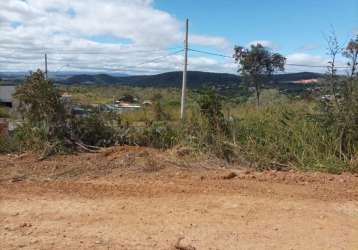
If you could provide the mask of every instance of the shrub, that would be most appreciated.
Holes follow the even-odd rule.
[[[25,81],[25,82],[17,87],[14,97],[18,99],[19,103],[19,110],[24,120],[24,124],[17,129],[16,136],[19,141],[20,149],[37,151],[49,148],[53,151],[58,151],[64,149],[66,146],[67,128],[67,114],[61,101],[59,92],[51,81],[45,79],[45,74],[39,70],[36,72],[31,74]]]
[[[3,108],[0,107],[0,118],[9,118],[10,116],[8,112]]]
[[[12,137],[5,136],[1,136],[0,134],[0,153],[10,153],[15,152],[19,149],[17,147],[18,145]]]
[[[71,127],[72,135],[72,140],[79,141],[87,145],[96,146],[108,146],[113,145],[116,141],[115,130],[111,126],[107,125],[108,120],[104,116],[97,113],[91,113],[88,117],[78,118],[73,118]]]
[[[121,144],[125,144],[143,146],[148,146],[161,149],[167,149],[173,147],[177,143],[178,139],[178,135],[177,130],[170,125],[166,122],[154,122],[146,127],[133,127],[127,128],[126,133],[125,131],[125,136],[121,136],[121,140],[119,140]],[[123,134],[124,133],[118,133]]]
[[[14,141],[17,143],[19,152],[28,151],[40,152],[49,151],[48,155],[49,154],[57,153],[62,152],[67,152],[71,150],[70,145],[66,144],[64,140],[57,137],[50,136],[49,129],[48,123],[44,122],[37,125],[38,126],[33,126],[29,123],[25,123],[16,128],[14,135]]]

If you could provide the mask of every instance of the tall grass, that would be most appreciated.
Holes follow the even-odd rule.
[[[247,110],[242,113],[235,125],[235,129],[237,132],[237,141],[240,146],[240,150],[248,160],[258,163],[259,168],[266,168],[278,163],[283,164],[305,170],[315,170],[333,172],[341,172],[349,168],[348,163],[341,160],[337,154],[339,148],[336,139],[317,122],[313,119],[306,109],[296,103],[293,103],[284,105],[275,105],[257,110],[247,107]]]
[[[309,171],[313,170],[336,173],[340,173],[345,171],[358,172],[358,142],[355,142],[355,157],[348,159],[342,158],[339,152],[340,148],[339,138],[314,117],[318,114],[318,101],[292,100],[274,90],[263,91],[261,98],[261,108],[257,108],[254,99],[250,98],[244,103],[234,101],[226,99],[218,99],[214,96],[208,94],[204,99],[202,94],[190,93],[185,122],[179,120],[179,103],[180,91],[173,89],[150,89],[121,87],[117,89],[113,87],[106,89],[102,87],[70,87],[65,90],[86,103],[95,101],[104,102],[112,100],[111,95],[119,96],[123,94],[138,96],[141,100],[150,99],[154,96],[160,94],[163,98],[153,106],[141,110],[120,115],[117,120],[118,124],[109,128],[103,139],[97,131],[99,126],[90,120],[81,122],[80,131],[86,131],[77,133],[80,139],[88,144],[95,144],[105,138],[105,145],[122,144],[148,146],[162,149],[166,149],[178,145],[185,145],[202,152],[232,161],[244,159],[250,162],[259,169],[276,168],[294,168]],[[43,147],[38,141],[46,141],[46,130],[39,131],[24,127],[22,132],[16,133],[22,148]],[[108,126],[111,122],[105,121],[103,117],[99,117],[103,125]],[[27,138],[28,134],[34,134],[32,141]]]
[[[121,87],[117,93],[130,93],[143,99],[158,94],[164,97],[161,101],[161,109],[165,114],[165,119],[160,121],[156,119],[155,109],[150,107],[140,111],[123,114],[121,120],[129,129],[121,142],[137,145],[152,146],[159,148],[166,148],[179,144],[185,145],[208,154],[212,154],[231,161],[236,157],[243,158],[252,163],[260,169],[281,167],[295,168],[303,170],[313,170],[338,173],[345,171],[358,171],[357,161],[350,159],[342,159],[339,154],[339,140],[336,135],[330,131],[319,121],[313,118],[317,113],[318,101],[292,100],[275,90],[264,90],[261,97],[262,107],[257,110],[254,97],[249,97],[245,104],[223,99],[219,111],[215,111],[218,117],[205,115],[200,104],[201,94],[190,92],[188,110],[185,122],[179,121],[179,103],[173,100],[179,100],[180,93],[176,89],[146,89]],[[97,95],[102,92],[96,86]],[[217,121],[222,123],[219,127]],[[222,120],[220,113],[224,116]],[[226,129],[222,128],[223,124]]]

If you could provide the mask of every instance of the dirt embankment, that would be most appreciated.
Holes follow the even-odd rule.
[[[68,156],[57,156],[41,161],[31,154],[16,156],[0,156],[0,249],[180,249],[175,245],[182,236],[181,247],[190,246],[196,249],[358,249],[358,177],[347,174],[337,176],[319,173],[301,173],[294,171],[282,172],[268,171],[260,173],[234,166],[229,166],[220,161],[199,156],[195,157],[186,149],[164,152],[151,149],[131,147],[119,147],[95,154],[83,154]]]

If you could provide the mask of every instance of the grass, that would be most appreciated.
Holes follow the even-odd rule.
[[[74,101],[84,105],[93,104],[104,104],[113,103],[113,98],[118,98],[124,95],[129,94],[139,98],[140,101],[149,100],[154,96],[158,94],[162,95],[165,99],[168,105],[177,105],[179,102],[174,100],[179,100],[180,92],[176,89],[167,88],[163,89],[155,88],[145,88],[125,86],[113,86],[109,85],[103,86],[94,85],[88,86],[61,86],[60,89],[63,92],[69,93],[73,97]]]
[[[0,118],[9,118],[10,116],[8,110],[4,108],[0,107]]]
[[[204,115],[197,102],[200,94],[196,93],[189,93],[188,98],[187,114],[185,122],[179,121],[180,97],[180,89],[134,88],[123,86],[71,86],[69,87],[61,87],[61,91],[71,94],[76,102],[86,105],[96,103],[111,103],[113,98],[128,94],[138,97],[140,101],[152,99],[156,96],[162,96],[159,100],[160,108],[154,105],[137,111],[122,114],[120,118],[122,126],[115,136],[119,135],[121,144],[149,146],[159,148],[168,148],[178,145],[188,146],[204,153],[211,154],[234,162],[236,158],[243,158],[247,161],[251,162],[259,169],[275,168],[284,166],[309,171],[319,171],[335,173],[340,173],[345,171],[358,172],[358,155],[352,159],[342,159],[337,152],[339,151],[339,144],[335,135],[322,126],[319,121],[311,118],[317,114],[317,102],[313,100],[293,99],[281,94],[276,90],[265,90],[262,94],[261,99],[262,107],[256,109],[255,100],[251,97],[244,103],[238,102],[234,99],[224,99],[221,112],[224,118],[223,122],[225,126],[217,126]],[[220,131],[219,127],[227,127],[228,131]]]

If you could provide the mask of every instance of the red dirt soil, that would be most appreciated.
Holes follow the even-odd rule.
[[[193,155],[189,150],[179,149],[165,152],[152,149],[132,147],[117,147],[95,154],[83,154],[52,157],[41,162],[33,154],[0,156],[0,249],[175,249],[175,244],[180,237],[184,237],[180,245],[206,249],[358,249],[358,177],[349,174],[335,175],[316,173],[284,172],[268,171],[260,173],[227,164],[218,160]]]

